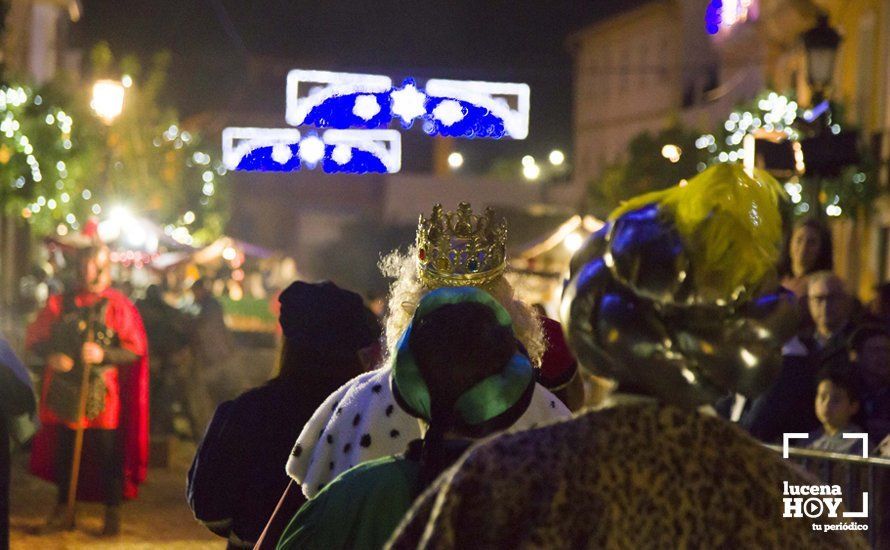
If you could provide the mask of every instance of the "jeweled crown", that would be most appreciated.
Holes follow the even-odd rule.
[[[503,218],[496,223],[494,210],[489,206],[482,215],[474,214],[469,204],[462,201],[455,212],[443,212],[442,204],[436,204],[429,219],[420,216],[416,237],[418,274],[422,282],[429,288],[448,286],[484,286],[494,281],[504,273],[506,266],[506,222]]]

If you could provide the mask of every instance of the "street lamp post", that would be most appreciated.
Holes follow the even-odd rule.
[[[96,80],[93,86],[90,106],[98,117],[106,125],[106,136],[105,165],[103,171],[103,178],[107,191],[111,188],[110,173],[110,165],[112,161],[111,145],[108,139],[109,128],[114,121],[122,113],[125,93],[125,87],[123,83],[115,80],[107,79]]]
[[[834,74],[835,61],[841,37],[837,31],[829,25],[827,14],[821,14],[814,27],[802,34],[802,40],[806,55],[807,81],[812,93],[810,105],[815,112],[823,102],[829,107],[824,109],[824,114],[814,117],[811,128],[814,134],[802,141],[827,147],[833,136],[825,132],[831,113],[828,91],[831,87]],[[814,163],[810,163],[810,186],[810,203],[814,208],[816,217],[821,218],[824,214],[820,199],[823,175],[814,169]]]
[[[807,66],[807,80],[813,92],[813,99],[812,103],[814,106],[823,100],[832,81],[836,55],[841,39],[840,35],[828,23],[827,15],[820,15],[816,26],[804,33],[802,37],[804,47],[806,52]]]

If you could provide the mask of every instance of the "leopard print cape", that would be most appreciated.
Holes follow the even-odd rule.
[[[418,499],[390,541],[390,548],[545,548],[549,549],[590,548],[868,548],[860,534],[848,531],[815,532],[808,518],[783,518],[783,482],[813,484],[817,481],[725,420],[656,403],[644,403],[587,412],[574,419],[523,432],[498,436],[473,448]],[[838,521],[820,517],[819,523]]]

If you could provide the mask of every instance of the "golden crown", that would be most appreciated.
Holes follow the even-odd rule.
[[[504,273],[506,266],[506,221],[502,218],[497,224],[494,219],[494,210],[489,206],[482,215],[474,215],[469,204],[462,201],[455,212],[443,212],[442,204],[436,204],[429,219],[420,216],[416,235],[418,274],[424,285],[429,288],[448,286],[484,286],[494,281]]]

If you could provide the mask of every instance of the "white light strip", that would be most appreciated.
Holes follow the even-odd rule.
[[[354,73],[294,69],[288,72],[286,87],[286,122],[293,126],[298,126],[304,123],[306,117],[312,109],[331,97],[354,93],[379,93],[388,92],[392,86],[391,79],[384,75],[374,75]],[[323,84],[320,88],[310,87],[305,91],[305,95],[300,95],[300,86],[308,83]]]
[[[527,84],[519,83],[509,83],[431,79],[426,83],[425,90],[429,96],[440,97],[447,97],[466,101],[487,109],[494,115],[502,119],[507,133],[514,139],[525,139],[528,134],[528,127],[530,103],[530,89]],[[517,100],[517,108],[512,110],[502,98],[494,96],[515,96]]]
[[[223,129],[222,135],[222,160],[225,167],[230,170],[236,170],[242,158],[253,150],[260,147],[293,144],[300,141],[301,135],[300,130],[289,128],[274,129],[247,127],[231,127]]]

